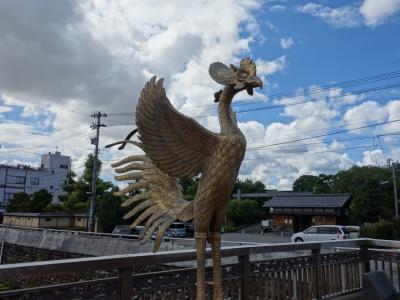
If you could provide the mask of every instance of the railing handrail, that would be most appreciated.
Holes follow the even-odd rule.
[[[79,271],[85,271],[103,269],[113,269],[124,268],[154,264],[161,264],[188,261],[192,261],[196,259],[196,250],[180,250],[178,251],[168,251],[156,253],[142,253],[80,258],[35,262],[0,265],[0,280],[4,280],[14,278],[28,278],[38,274],[48,273],[57,274],[67,273]],[[265,244],[245,246],[240,246],[222,247],[221,254],[222,257],[245,256],[256,254],[279,252],[285,252],[311,250],[316,250],[326,248],[349,246],[378,246],[385,247],[400,248],[400,241],[394,241],[363,239],[348,240],[319,242],[292,243],[270,244]],[[207,257],[211,257],[211,252],[209,248],[207,251]]]

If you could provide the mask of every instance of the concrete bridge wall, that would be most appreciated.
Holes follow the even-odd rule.
[[[0,227],[0,243],[3,239],[6,243],[37,248],[93,256],[99,256],[119,254],[137,253],[152,252],[153,242],[151,241],[143,245],[136,239],[132,239],[91,235],[80,235],[75,232],[50,230],[34,230],[26,228],[6,227]],[[163,242],[159,251],[171,251],[189,249],[193,249],[193,244],[189,243]]]

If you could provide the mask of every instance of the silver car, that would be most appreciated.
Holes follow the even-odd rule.
[[[165,236],[177,238],[182,238],[186,237],[186,228],[184,223],[182,222],[175,222],[166,230],[165,235]]]
[[[335,225],[316,225],[318,226],[313,226],[301,232],[296,233],[292,235],[291,240],[293,242],[300,242],[317,241],[340,240],[349,239],[349,233],[345,226]]]

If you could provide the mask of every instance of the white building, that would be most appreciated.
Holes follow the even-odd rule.
[[[0,165],[0,208],[4,208],[15,193],[24,192],[28,194],[32,194],[37,191],[44,189],[48,190],[53,196],[53,202],[59,201],[59,196],[65,194],[63,188],[67,182],[67,176],[71,169],[71,158],[68,156],[64,156],[59,152],[51,153],[49,153],[41,156],[41,165],[37,168],[33,168],[29,166],[16,166]]]

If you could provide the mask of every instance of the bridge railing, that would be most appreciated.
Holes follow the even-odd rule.
[[[400,241],[361,239],[339,241],[240,246],[236,247],[226,247],[222,249],[224,299],[323,299],[360,290],[362,274],[370,270],[382,270],[386,272],[396,287],[400,287],[399,271],[400,253]],[[182,250],[184,251],[119,255],[4,265],[0,265],[0,282],[11,290],[0,292],[0,299],[41,299],[195,299],[196,268],[192,264],[196,257],[195,250]],[[212,285],[210,282],[207,293],[208,298],[212,298]],[[208,282],[212,281],[211,267],[207,269]],[[208,259],[212,254],[208,251]]]

